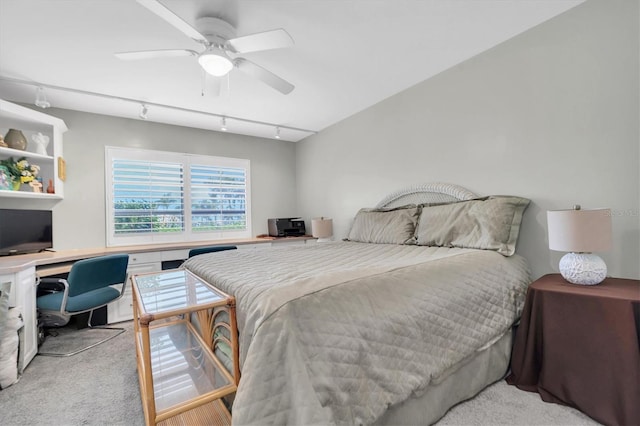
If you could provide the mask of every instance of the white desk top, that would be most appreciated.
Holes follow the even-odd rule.
[[[268,237],[228,240],[205,241],[172,243],[145,245],[110,247],[82,249],[75,249],[55,251],[48,251],[39,253],[4,256],[0,257],[0,274],[11,274],[32,266],[52,265],[52,269],[55,264],[66,263],[88,258],[110,254],[125,253],[134,253],[153,252],[173,250],[189,249],[206,246],[221,245],[236,245],[268,243],[283,241],[304,240],[312,238],[311,237],[292,237],[280,238]]]

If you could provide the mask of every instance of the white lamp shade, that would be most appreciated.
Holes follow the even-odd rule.
[[[313,218],[311,223],[312,227],[312,236],[316,238],[330,238],[333,234],[333,230],[332,219],[328,218],[321,217],[319,218]]]
[[[230,72],[233,68],[233,63],[229,58],[224,51],[214,46],[212,46],[204,52],[198,57],[198,61],[205,71],[210,74],[217,77],[221,77]]]
[[[556,251],[583,253],[595,252],[609,250],[612,246],[612,232],[611,209],[572,210],[556,210],[547,212],[549,248]]]

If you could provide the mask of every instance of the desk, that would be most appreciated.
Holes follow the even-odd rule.
[[[0,275],[16,273],[34,265],[40,277],[47,276],[68,272],[75,261],[104,255],[126,253],[130,254],[157,253],[161,252],[166,254],[162,260],[173,260],[186,259],[188,251],[193,248],[217,245],[235,245],[241,248],[269,247],[274,244],[303,244],[309,241],[315,241],[314,237],[306,236],[301,237],[291,237],[279,238],[271,237],[236,239],[208,241],[196,241],[143,245],[74,249],[47,251],[39,253],[4,256],[0,256]]]
[[[550,274],[539,279],[530,286],[513,350],[510,375],[507,382],[523,390],[539,393],[544,401],[573,406],[601,423],[610,424],[640,425],[640,280],[608,278],[599,285],[587,286],[568,284],[559,274]]]
[[[44,277],[69,272],[75,261],[109,254],[128,253],[130,257],[128,274],[147,272],[160,271],[162,261],[186,260],[190,249],[198,247],[217,245],[235,245],[240,249],[268,248],[274,245],[305,244],[310,241],[315,242],[314,238],[308,236],[300,237],[275,238],[273,237],[172,243],[146,245],[90,248],[86,249],[51,251],[31,254],[4,256],[0,257],[0,283],[10,283],[9,307],[19,306],[24,318],[24,346],[20,351],[21,363],[25,368],[37,353],[36,276]],[[108,305],[110,322],[124,321],[132,318],[132,296],[128,285],[125,295],[115,303]]]

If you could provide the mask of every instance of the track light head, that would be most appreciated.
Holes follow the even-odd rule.
[[[36,89],[36,94],[35,105],[41,108],[48,108],[52,105],[48,102],[44,88],[45,87],[39,86]]]
[[[147,118],[148,111],[148,107],[144,104],[141,104],[141,110],[139,116],[141,119],[146,120]]]

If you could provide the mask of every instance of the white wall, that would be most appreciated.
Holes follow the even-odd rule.
[[[54,232],[54,248],[60,249],[104,247],[106,243],[105,208],[105,173],[104,146],[130,147],[249,159],[251,163],[252,215],[253,235],[267,233],[267,218],[272,217],[295,215],[295,150],[294,143],[155,123],[59,109],[51,109],[46,112],[64,120],[70,130],[64,134],[64,156],[67,166],[67,177],[64,190],[66,197],[53,208]]]
[[[347,236],[352,218],[360,207],[373,206],[387,194],[412,184],[442,181],[462,185],[481,195],[504,194],[523,196],[533,200],[525,215],[517,251],[530,261],[534,278],[556,270],[561,253],[548,251],[546,229],[546,211],[581,204],[583,208],[608,207],[613,209],[614,249],[602,255],[612,276],[640,278],[639,73],[639,51],[638,2],[626,0],[591,0],[523,34],[349,118],[297,144],[296,153],[299,209],[306,218],[323,215],[334,218],[335,239]]]

